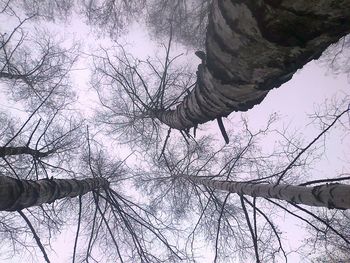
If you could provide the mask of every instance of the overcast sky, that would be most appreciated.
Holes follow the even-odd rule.
[[[225,122],[228,123],[232,122],[242,114],[249,117],[250,125],[257,129],[265,124],[269,115],[275,112],[279,114],[282,120],[281,125],[288,125],[292,128],[304,133],[306,138],[314,138],[317,134],[317,130],[311,125],[307,115],[313,113],[317,107],[325,101],[337,96],[340,98],[350,94],[348,81],[345,75],[333,76],[326,67],[321,67],[317,63],[311,62],[295,74],[292,80],[278,88],[271,91],[265,100],[247,113],[232,113]],[[315,175],[319,178],[332,177],[348,168],[350,152],[350,142],[349,137],[343,137],[333,130],[327,138],[330,142],[324,159],[318,164]],[[73,20],[73,23],[65,27],[59,26],[50,26],[54,30],[61,33],[69,45],[71,39],[82,42],[83,52],[89,52],[95,47],[96,43],[107,46],[111,44],[109,39],[97,38],[80,20]],[[147,35],[147,30],[139,25],[134,25],[130,30],[129,34],[120,38],[121,43],[130,43],[129,49],[135,57],[143,58],[154,55],[155,48],[158,44],[150,40]],[[89,79],[89,74],[87,60],[82,59],[75,67],[76,73],[74,77],[75,84],[79,89],[79,105],[85,110],[93,105],[91,101],[96,102],[96,98],[88,85]],[[63,231],[58,240],[58,245],[56,249],[56,254],[50,253],[53,262],[69,262],[74,235],[69,231]],[[286,219],[288,223],[281,227],[286,231],[289,230],[288,243],[294,248],[300,246],[297,228],[290,219]],[[184,50],[178,45],[173,53],[184,52],[183,61],[190,60],[199,63],[198,59],[194,56],[193,51]],[[201,127],[199,133],[204,134],[209,128],[211,132],[220,133],[215,123],[209,123]],[[3,97],[0,101],[0,110],[8,109],[8,104]],[[296,253],[289,262],[301,262]],[[5,24],[1,19],[1,27],[11,27],[10,23]],[[6,262],[19,262],[18,257]],[[41,258],[40,251],[37,258]]]

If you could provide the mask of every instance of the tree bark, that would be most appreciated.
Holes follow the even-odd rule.
[[[21,180],[5,176],[0,176],[0,211],[14,211],[33,206],[38,206],[47,203],[51,203],[59,199],[67,197],[74,197],[86,194],[86,193],[99,188],[106,188],[109,186],[109,182],[103,178],[89,178],[81,180],[71,179],[41,179],[36,181],[28,180]]]
[[[272,88],[278,87],[292,78],[293,74],[311,60],[319,58],[323,51],[331,44],[336,42],[350,32],[350,0],[244,0],[213,0],[206,38],[206,61],[201,63],[198,67],[197,76],[197,85],[175,110],[161,111],[157,113],[159,119],[172,128],[184,130],[220,117],[225,117],[234,111],[246,111],[261,102]]]
[[[324,184],[312,187],[298,186],[283,184],[274,185],[265,183],[252,183],[228,181],[212,180],[206,178],[193,176],[181,177],[186,178],[197,185],[200,184],[212,188],[242,195],[248,195],[254,197],[272,198],[305,205],[341,209],[350,209],[350,185],[334,183],[328,184]]]

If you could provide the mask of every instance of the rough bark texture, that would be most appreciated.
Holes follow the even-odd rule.
[[[350,185],[340,184],[325,184],[312,187],[288,185],[282,184],[275,185],[263,183],[251,183],[227,181],[212,180],[201,177],[189,176],[191,177],[185,177],[196,184],[201,184],[215,189],[222,190],[243,195],[248,195],[254,197],[259,197],[279,199],[294,203],[302,204],[310,206],[318,206],[330,208],[345,209],[350,209]]]
[[[74,197],[82,195],[95,189],[108,187],[109,183],[105,178],[89,178],[81,180],[69,179],[41,179],[36,181],[28,180],[20,180],[5,176],[0,176],[0,211],[16,211],[24,208],[41,205],[45,203],[51,203],[58,199],[69,197]]]
[[[350,32],[350,0],[243,0],[213,0],[206,39],[207,60],[199,65],[197,75],[198,84],[176,109],[158,113],[158,118],[163,122],[173,128],[180,129],[186,129],[219,117],[226,116],[235,111],[246,111],[262,101],[270,89],[277,87],[291,79],[294,73],[308,62],[319,57],[326,48]]]

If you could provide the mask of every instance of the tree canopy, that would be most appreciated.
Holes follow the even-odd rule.
[[[350,192],[349,160],[350,94],[345,82],[334,81],[323,91],[317,80],[328,81],[320,72],[319,67],[306,63],[319,58],[319,65],[327,67],[332,76],[348,74],[350,0],[296,1],[143,0],[121,1],[110,0],[40,1],[9,0],[0,2],[0,196],[0,259],[11,262],[19,256],[27,262],[166,262],[285,262],[301,259],[307,262],[347,261],[350,248],[349,224]],[[299,110],[302,114],[292,120],[280,113],[279,101],[287,105],[290,100],[296,104],[286,108],[291,115]],[[310,87],[310,91],[303,87],[282,87],[275,92],[271,90],[285,84],[300,86],[299,77]],[[66,240],[64,252],[59,249],[62,237]],[[137,31],[144,33],[143,37],[132,35]]]

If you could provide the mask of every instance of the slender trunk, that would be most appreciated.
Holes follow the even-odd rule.
[[[89,178],[81,180],[71,179],[41,179],[36,181],[28,180],[21,180],[5,176],[0,176],[0,211],[16,211],[28,207],[41,205],[45,203],[51,203],[58,199],[69,197],[74,197],[86,194],[86,193],[99,188],[104,188],[108,187],[109,183],[105,178]]]
[[[282,184],[275,185],[263,183],[252,183],[228,181],[212,180],[201,177],[189,176],[181,178],[186,178],[196,184],[200,184],[212,188],[242,195],[248,195],[254,197],[259,197],[279,199],[294,203],[302,204],[310,206],[317,206],[340,209],[350,209],[350,185],[341,184],[335,183],[319,185],[314,187],[298,186]]]
[[[197,75],[197,85],[175,110],[157,112],[157,117],[164,123],[173,128],[183,130],[220,117],[225,117],[234,111],[246,111],[262,101],[270,89],[277,87],[291,79],[294,73],[310,61],[318,58],[327,47],[350,32],[350,0],[271,0],[261,1],[253,0],[249,1],[233,0],[213,0],[206,38],[206,60],[199,65]]]
[[[0,147],[0,157],[3,157],[12,155],[16,155],[27,154],[31,155],[36,158],[45,157],[54,152],[54,150],[49,151],[45,152],[40,152],[39,150],[33,149],[29,147],[25,146],[21,147],[13,147],[7,146],[9,147]]]
[[[19,74],[15,74],[4,72],[0,72],[0,78],[12,79],[16,80],[21,79],[21,80],[25,79],[26,76],[24,75]]]

